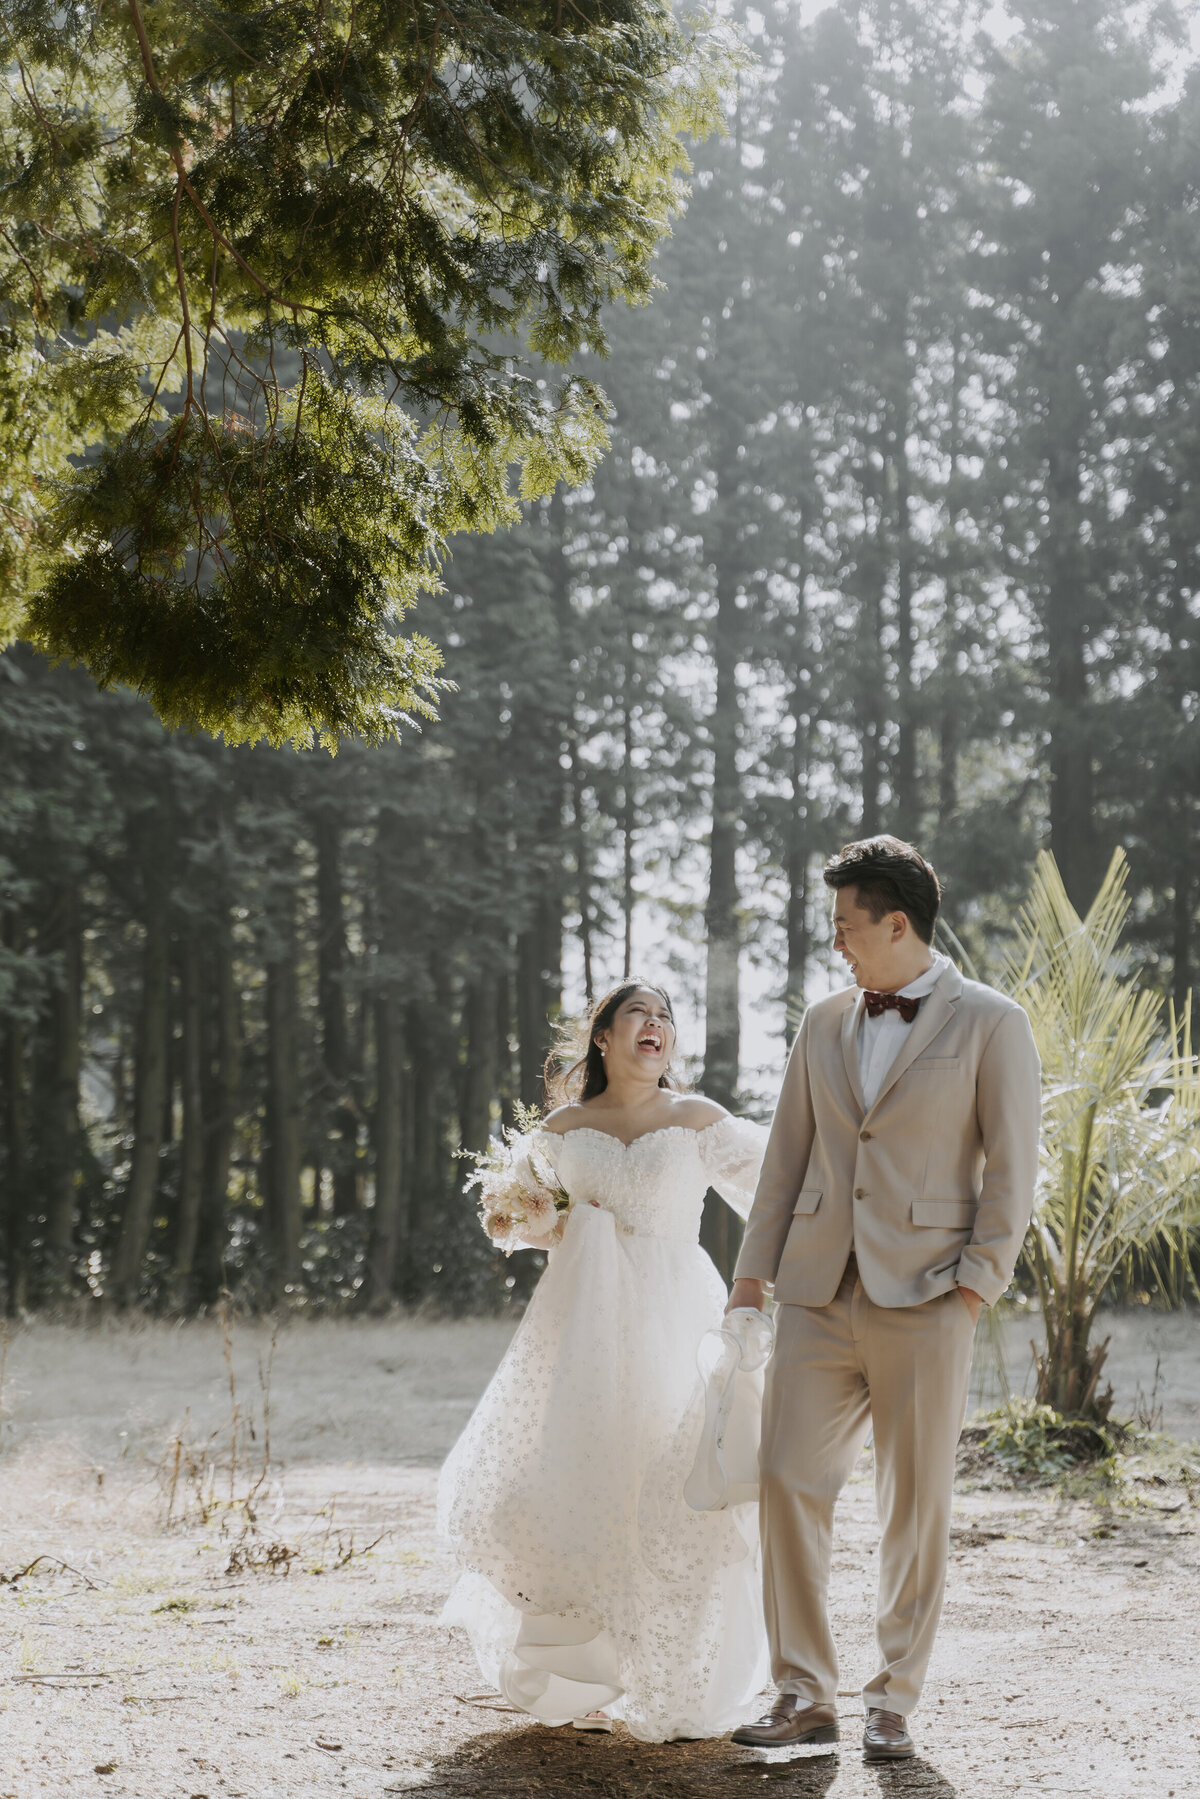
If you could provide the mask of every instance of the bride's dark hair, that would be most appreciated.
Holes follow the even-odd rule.
[[[658,983],[631,977],[622,981],[594,1003],[586,1018],[560,1028],[560,1040],[545,1062],[544,1079],[547,1105],[552,1108],[591,1099],[605,1091],[607,1084],[605,1060],[596,1039],[597,1033],[609,1027],[621,1005],[636,991],[651,991],[664,1000],[673,1025],[674,1016],[671,998]],[[683,1091],[684,1083],[668,1068],[659,1079],[659,1088]]]

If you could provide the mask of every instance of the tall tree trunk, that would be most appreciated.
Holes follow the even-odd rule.
[[[944,841],[959,811],[959,770],[961,751],[960,721],[956,706],[946,702],[938,723],[938,835]]]
[[[411,1144],[410,1232],[419,1242],[427,1222],[441,1196],[440,1148],[443,1122],[441,1085],[443,1073],[440,1037],[434,1018],[439,1009],[423,1001],[412,1001],[406,1009],[405,1028],[411,1051],[411,1093],[413,1126]]]
[[[207,1048],[204,1060],[205,1161],[194,1298],[197,1303],[214,1304],[224,1284],[225,1218],[230,1184],[241,1084],[241,1040],[232,930],[228,904],[223,902],[210,936],[211,995],[205,1013]]]
[[[561,786],[557,780],[546,797],[538,839],[545,852],[538,857],[541,871],[536,890],[530,897],[526,922],[516,941],[516,1013],[521,1100],[527,1105],[536,1105],[541,1097],[543,1065],[553,1042],[553,1021],[561,1010],[562,984],[563,863]]]
[[[495,1034],[493,1027],[496,1003],[495,979],[484,972],[475,976],[468,987],[464,1004],[465,1059],[461,1088],[459,1131],[462,1147],[474,1150],[483,1149],[489,1134],[492,1098],[496,1090]]]
[[[785,925],[787,959],[784,1030],[789,1049],[804,1010],[807,962],[811,953],[811,935],[808,922],[809,866],[812,853],[809,782],[812,729],[807,596],[808,574],[804,549],[807,528],[802,518],[800,529],[801,554],[796,617],[791,636],[790,707],[793,734],[790,771],[791,803],[788,817],[785,869],[787,892]]]
[[[385,1310],[393,1304],[408,1242],[409,1212],[405,1176],[405,1087],[403,1009],[398,984],[389,981],[374,998],[376,1095],[373,1129],[375,1171],[373,1211],[360,1300],[370,1310]]]
[[[716,610],[712,638],[716,696],[709,726],[713,750],[713,780],[708,893],[706,903],[706,1033],[703,1089],[707,1097],[736,1110],[740,1057],[739,979],[740,949],[739,899],[736,864],[742,797],[737,761],[740,730],[740,700],[737,683],[737,660],[741,636],[736,575],[727,551],[716,559]],[[702,1241],[725,1279],[731,1274],[739,1237],[730,1208],[710,1194],[702,1222]],[[732,529],[732,497],[736,477],[730,465],[723,474],[725,530]]]
[[[357,1112],[349,1097],[350,1058],[345,977],[348,961],[344,905],[340,825],[332,813],[322,806],[316,816],[318,927],[318,1003],[321,1020],[323,1072],[326,1088],[332,1102],[330,1153],[334,1215],[351,1216],[358,1209]]]
[[[1193,947],[1196,921],[1197,831],[1200,818],[1200,744],[1191,711],[1196,693],[1192,657],[1195,629],[1189,602],[1197,574],[1190,540],[1176,526],[1171,529],[1170,544],[1174,578],[1168,617],[1169,649],[1160,666],[1158,675],[1175,716],[1176,741],[1183,747],[1166,777],[1172,793],[1168,814],[1172,821],[1172,853],[1173,871],[1171,910],[1172,998],[1177,1014],[1181,1016],[1192,994],[1195,976]]]
[[[1083,914],[1094,899],[1098,876],[1094,805],[1094,785],[1087,663],[1087,614],[1079,451],[1074,442],[1053,446],[1049,460],[1049,518],[1045,623],[1050,703],[1050,843],[1072,903]]]
[[[637,787],[634,760],[634,736],[633,721],[637,681],[636,654],[630,596],[625,594],[624,664],[622,674],[622,769],[620,821],[622,852],[621,903],[623,926],[622,975],[627,980],[633,971],[633,934],[636,897],[634,883],[634,843],[637,820]]]
[[[179,940],[179,983],[181,1034],[179,1064],[181,1131],[178,1206],[173,1257],[172,1284],[176,1306],[187,1307],[191,1299],[205,1177],[205,1128],[203,1082],[205,1050],[205,979],[199,923],[188,919]]]
[[[593,903],[593,873],[587,835],[586,804],[586,777],[580,752],[575,689],[571,673],[574,626],[571,598],[571,568],[567,547],[567,514],[565,500],[560,486],[549,499],[546,513],[550,544],[548,574],[563,673],[563,750],[566,757],[571,809],[571,822],[586,1003],[591,1004],[594,990]]]
[[[577,745],[572,739],[570,754],[571,769],[572,822],[580,920],[580,946],[582,955],[585,1005],[590,1008],[595,998],[594,964],[593,875],[587,835],[585,788]]]
[[[371,1128],[374,1159],[374,1200],[359,1303],[375,1311],[390,1306],[405,1275],[411,1229],[409,1135],[406,1126],[408,1098],[405,1063],[404,996],[394,970],[404,946],[404,921],[400,908],[400,873],[405,853],[404,828],[396,812],[387,806],[380,809],[376,830],[375,860],[377,905],[375,929],[379,960],[387,972],[372,1000],[375,1060],[375,1102]],[[414,1061],[420,1061],[420,1047],[414,1043]]]
[[[739,899],[736,864],[742,796],[737,764],[740,705],[736,674],[739,631],[734,584],[729,574],[719,578],[713,645],[716,677],[715,706],[709,723],[713,750],[713,786],[709,878],[705,917],[707,942],[704,1089],[707,1096],[728,1107],[735,1106],[739,1071]]]
[[[69,1282],[75,1222],[75,1197],[80,1155],[79,1092],[83,1029],[82,1002],[83,960],[82,907],[79,883],[69,879],[58,886],[51,901],[45,936],[46,948],[60,959],[49,1011],[44,1101],[42,1110],[43,1148],[41,1156],[45,1185],[47,1272],[51,1288],[64,1292]]]
[[[299,1269],[299,1244],[302,1216],[301,1174],[303,1154],[299,1054],[299,1017],[295,895],[290,891],[280,897],[276,922],[276,939],[266,965],[268,1210],[274,1278],[274,1298],[279,1299],[295,1284]]]
[[[1195,907],[1194,879],[1192,865],[1192,846],[1186,843],[1178,855],[1172,900],[1172,998],[1177,1013],[1181,1015],[1191,995],[1193,984],[1193,943]]]
[[[878,834],[882,828],[883,737],[886,721],[886,660],[883,642],[884,620],[884,597],[887,581],[885,507],[868,462],[862,470],[863,506],[863,535],[860,548],[860,621],[856,646],[858,723],[861,755],[861,813],[860,834],[864,839]]]
[[[964,345],[960,334],[954,344],[947,450],[949,469],[949,523],[944,572],[944,596],[940,636],[938,676],[939,710],[937,722],[937,836],[940,852],[958,815],[961,744],[961,716],[959,703],[960,597],[959,530],[966,508],[959,504],[958,486],[962,441]]]
[[[895,406],[892,453],[896,479],[897,685],[897,743],[893,777],[894,806],[897,834],[909,841],[918,831],[919,813],[917,778],[917,713],[915,667],[916,637],[913,607],[916,561],[911,519],[911,480],[907,444],[909,428],[909,394],[907,384],[901,389]],[[903,316],[899,323],[901,351],[908,322]]]
[[[544,997],[540,907],[539,903],[533,921],[519,934],[517,942],[516,997],[519,1074],[519,1097],[524,1105],[537,1105],[541,1094],[542,1072],[550,1044]]]
[[[149,1239],[158,1187],[164,1118],[168,1091],[169,1044],[170,931],[168,881],[152,841],[147,844],[143,870],[145,899],[144,938],[141,965],[141,990],[135,1054],[134,1144],[121,1228],[113,1265],[112,1294],[118,1306],[126,1307],[137,1301],[142,1263]]]
[[[7,1316],[14,1317],[24,1309],[27,1301],[26,1222],[28,1206],[29,1142],[28,1088],[25,1029],[19,1018],[10,1012],[0,1042],[2,1057],[0,1089],[3,1109],[3,1163],[0,1169],[0,1201],[3,1205]],[[3,946],[11,953],[17,949],[21,939],[20,920],[15,908],[8,907],[0,918]]]
[[[496,1090],[500,1108],[500,1122],[503,1127],[512,1126],[515,1117],[514,1104],[517,1095],[518,1083],[514,1068],[513,1033],[514,1010],[513,983],[507,967],[502,964],[496,978],[495,1042]],[[513,952],[509,944],[509,956]]]
[[[561,848],[560,842],[558,871],[560,879],[542,893],[540,920],[541,953],[542,1009],[547,1047],[553,1040],[553,1027],[562,1010],[563,977],[562,973],[563,907]],[[562,810],[556,805],[554,822],[557,836],[561,838]]]
[[[553,1021],[561,1009],[561,894],[557,887],[539,894],[533,899],[531,919],[517,940],[516,997],[520,1098],[525,1105],[537,1105],[541,1099],[544,1062],[554,1042]]]
[[[553,1020],[561,1010],[563,885],[561,784],[557,778],[546,793],[538,836],[536,889],[529,896],[526,920],[516,940],[516,1016],[521,1101],[535,1106],[541,1098],[543,1065],[553,1042]],[[557,737],[554,754],[558,759]]]

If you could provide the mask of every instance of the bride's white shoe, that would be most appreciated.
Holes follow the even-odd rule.
[[[602,1711],[595,1711],[573,1720],[573,1727],[578,1731],[611,1732],[613,1728],[613,1720],[608,1714]]]

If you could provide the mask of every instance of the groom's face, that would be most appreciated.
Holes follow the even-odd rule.
[[[907,920],[903,914],[889,912],[876,922],[869,910],[858,903],[857,888],[849,885],[836,893],[832,912],[834,947],[846,962],[860,988],[886,990],[892,985],[894,959],[898,945],[903,941]]]

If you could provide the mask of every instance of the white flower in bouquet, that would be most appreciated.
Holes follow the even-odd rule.
[[[570,1198],[545,1154],[533,1138],[537,1127],[536,1113],[520,1107],[517,1127],[505,1127],[500,1138],[493,1138],[484,1152],[461,1151],[461,1155],[477,1164],[464,1185],[479,1187],[481,1224],[494,1243],[508,1255],[522,1246],[558,1239],[561,1220],[570,1206]]]
[[[533,1194],[546,1190],[541,1170],[547,1167],[545,1155],[537,1156],[529,1136],[521,1135],[512,1140],[511,1180],[516,1190]]]

